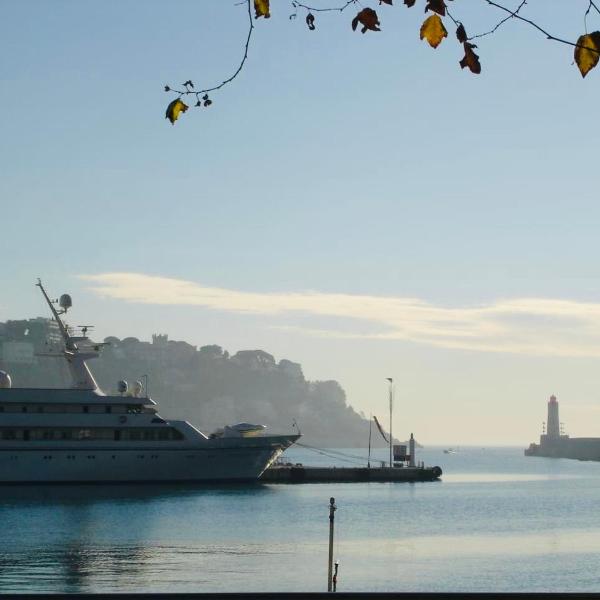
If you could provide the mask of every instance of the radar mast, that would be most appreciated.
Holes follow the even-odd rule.
[[[100,389],[85,361],[99,356],[99,348],[101,344],[94,344],[87,336],[87,326],[80,336],[71,335],[69,328],[61,319],[61,315],[66,313],[72,305],[71,297],[67,294],[63,294],[58,301],[52,301],[49,297],[39,278],[36,285],[40,289],[60,330],[65,345],[62,356],[66,359],[72,379],[72,388],[78,389],[93,390],[100,394],[104,393]],[[59,304],[60,310],[56,309],[55,304]]]

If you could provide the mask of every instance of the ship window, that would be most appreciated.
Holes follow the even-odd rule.
[[[28,441],[30,438],[30,434],[29,430],[24,430],[23,433],[23,440]]]
[[[26,406],[22,406],[22,409],[21,409],[23,413],[27,413],[28,411],[28,407]]]
[[[174,429],[172,431],[172,436],[174,440],[180,440],[184,439],[184,437],[182,433]]]
[[[146,440],[153,440],[155,439],[154,432],[155,431],[149,430],[145,430],[143,433],[143,439]]]
[[[115,441],[119,441],[121,438],[121,431],[119,430],[114,430],[114,439]]]
[[[165,429],[162,429],[157,432],[157,436],[158,440],[168,440],[169,438],[169,431]]]
[[[45,440],[52,440],[54,437],[53,433],[55,433],[51,430],[44,430],[42,433],[42,438]]]
[[[140,440],[141,438],[141,432],[136,430],[130,430],[129,433],[129,439],[132,440]]]
[[[7,440],[14,440],[17,438],[15,429],[14,430],[7,429],[2,431],[2,439]]]
[[[3,412],[4,412],[4,406],[0,406],[0,413]]]
[[[111,413],[112,411],[112,407],[108,405],[105,408],[105,412],[107,413]]]
[[[65,440],[67,439],[71,439],[71,432],[69,431],[62,431],[61,434],[61,439]]]
[[[87,440],[92,438],[91,432],[89,429],[79,430],[77,438],[78,437],[79,440]]]
[[[37,408],[37,412],[39,413],[43,413],[44,411],[44,407],[41,405],[40,404]]]
[[[88,413],[89,411],[89,407],[87,406],[83,406],[83,411],[84,413]]]

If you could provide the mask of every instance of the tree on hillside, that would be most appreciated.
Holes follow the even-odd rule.
[[[539,23],[535,15],[531,18],[524,15],[528,0],[520,0],[514,9],[492,0],[479,0],[495,12],[492,16],[496,19],[487,30],[473,33],[468,28],[468,14],[476,0],[396,0],[396,4],[402,2],[408,8],[419,6],[423,8],[426,16],[419,30],[419,37],[435,49],[448,37],[448,29],[453,29],[463,57],[457,62],[461,69],[467,69],[474,74],[479,74],[482,69],[475,40],[494,34],[510,20],[522,21],[547,39],[573,48],[574,61],[584,78],[598,63],[600,56],[600,31],[588,32],[588,17],[592,14],[600,18],[600,9],[595,0],[587,0],[578,6],[571,0],[574,11],[583,8],[583,33],[575,40],[569,40],[552,33]],[[269,19],[271,15],[271,0],[243,0],[237,4],[246,6],[248,29],[241,60],[232,75],[215,85],[197,88],[191,78],[179,86],[165,85],[165,92],[175,95],[166,109],[166,118],[173,124],[188,108],[190,98],[195,107],[208,107],[213,103],[209,94],[222,88],[232,82],[242,70],[248,58],[250,45],[255,26],[254,21],[261,18]],[[370,0],[375,7],[366,6],[361,0],[341,0],[339,5],[321,6],[315,7],[296,0],[292,0],[290,19],[303,21],[311,32],[327,26],[320,24],[321,17],[327,14],[348,15],[349,27],[362,33],[382,31],[381,22],[388,18],[394,0]],[[277,3],[277,10],[281,10],[283,3]]]

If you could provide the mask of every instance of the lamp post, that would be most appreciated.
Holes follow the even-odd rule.
[[[329,547],[328,570],[328,592],[332,592],[333,584],[333,550],[334,528],[334,513],[337,508],[335,504],[335,497],[330,497],[329,514]]]
[[[389,434],[390,437],[389,442],[389,466],[393,468],[393,445],[392,422],[393,400],[393,378],[387,378],[389,385],[389,419],[390,417]]]

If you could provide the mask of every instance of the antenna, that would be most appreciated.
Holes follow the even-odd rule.
[[[39,277],[36,286],[39,287],[60,330],[64,343],[65,348],[62,353],[63,357],[67,360],[70,372],[73,382],[73,388],[78,389],[83,389],[94,390],[99,393],[102,393],[89,369],[86,364],[86,360],[97,357],[100,344],[89,347],[80,348],[77,343],[81,338],[71,336],[72,329],[67,326],[62,320],[60,315],[65,314],[72,305],[71,297],[67,294],[63,294],[58,300],[59,310],[54,306],[57,302],[50,299]]]
[[[79,327],[81,331],[81,334],[85,337],[87,337],[87,333],[89,329],[93,329],[94,327],[94,325],[77,325],[78,329]]]

